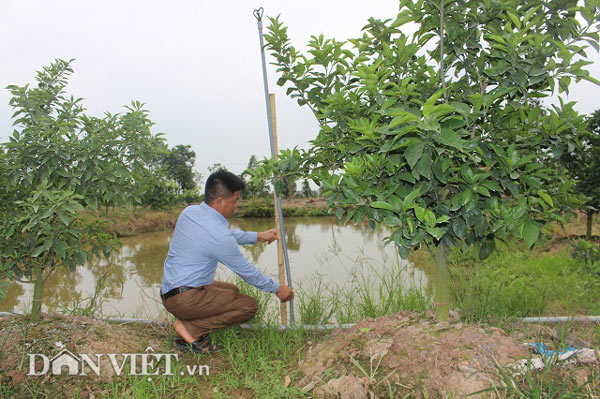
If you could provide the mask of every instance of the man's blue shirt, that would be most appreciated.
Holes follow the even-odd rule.
[[[250,284],[266,292],[277,292],[280,284],[264,274],[247,260],[240,251],[238,246],[257,243],[257,233],[238,230],[230,230],[228,221],[217,211],[203,202],[202,204],[189,206],[182,212],[177,221],[167,257],[164,264],[164,271],[162,283],[162,294],[177,287],[184,286],[194,287],[212,284],[218,261],[222,263]]]

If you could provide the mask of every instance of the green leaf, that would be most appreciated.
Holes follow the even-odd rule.
[[[427,226],[426,229],[427,232],[436,239],[438,239],[438,240],[444,235],[444,231],[441,229],[437,227],[433,227]]]
[[[466,223],[464,219],[460,217],[456,219],[452,225],[452,228],[457,237],[462,240],[466,237],[467,226]]]
[[[483,104],[483,95],[479,93],[474,93],[468,96],[468,97],[472,104],[475,111],[479,111]]]
[[[507,14],[514,24],[518,29],[521,29],[521,22],[517,16],[509,11],[507,11]]]
[[[470,113],[471,109],[468,105],[462,102],[451,102],[450,104],[453,108],[454,110],[460,114],[466,119]]]
[[[532,247],[538,239],[540,230],[538,224],[534,221],[528,219],[523,225],[523,238],[525,242],[528,247]]]
[[[494,181],[490,180],[485,180],[482,184],[487,188],[490,190],[499,192],[503,191],[501,187]]]
[[[462,201],[461,206],[464,206],[468,204],[471,200],[473,196],[473,194],[471,190],[470,189],[466,189],[462,194]]]
[[[439,224],[444,223],[450,220],[450,217],[447,215],[443,215],[436,219],[436,224]]]
[[[529,75],[532,76],[539,76],[544,75],[545,72],[542,65],[538,64],[533,64],[535,65],[532,65],[529,71]]]
[[[428,226],[433,227],[437,224],[437,220],[434,213],[432,211],[428,210],[426,210],[425,213],[425,224]]]
[[[54,248],[56,252],[60,257],[60,258],[64,259],[66,255],[66,249],[64,243],[61,241],[56,241],[54,247]]]
[[[593,77],[588,75],[589,76],[581,76],[582,79],[589,81],[597,85],[600,85],[600,80],[597,79]]]
[[[478,236],[483,236],[486,231],[488,225],[487,220],[485,216],[481,214],[478,215],[478,216],[474,218],[473,229],[474,233]]]
[[[429,210],[419,206],[415,206],[414,210],[415,214],[415,215],[421,222],[427,226],[432,227],[436,226],[436,218],[434,213]]]
[[[413,20],[413,18],[411,14],[411,10],[405,9],[403,11],[399,13],[396,19],[392,24],[391,26],[392,28],[396,28],[406,23],[414,21]]]
[[[462,141],[457,133],[449,129],[443,128],[441,134],[433,139],[435,139],[442,144],[460,149],[462,149]]]
[[[429,98],[426,102],[423,107],[423,114],[426,118],[427,117],[431,114],[438,99],[440,99],[443,94],[446,90],[447,89],[440,89]]]
[[[393,118],[389,125],[389,129],[392,129],[397,126],[405,123],[411,121],[417,120],[419,118],[413,114],[407,111],[402,111],[402,113],[398,115]]]
[[[415,215],[419,221],[420,220],[423,223],[425,223],[425,214],[426,210],[423,207],[419,206],[415,206],[414,209]]]
[[[423,153],[419,160],[418,161],[415,167],[415,170],[428,179],[431,179],[432,175],[431,168],[431,153],[432,152],[428,151],[424,153]]]
[[[43,245],[43,250],[45,251],[49,250],[52,246],[53,242],[53,239],[49,238],[47,239],[46,239]]]
[[[542,200],[546,203],[551,207],[553,207],[553,201],[551,197],[547,193],[540,190],[538,190],[538,194]]]
[[[476,186],[476,191],[481,194],[489,197],[490,195],[490,194],[487,188],[483,185],[478,185],[480,186]]]
[[[493,240],[484,240],[481,244],[479,253],[479,257],[482,261],[488,258],[493,251],[495,247],[495,244]]]
[[[69,225],[69,219],[61,212],[59,212],[58,215],[59,218],[64,225],[68,227]]]
[[[399,254],[403,260],[407,260],[409,256],[409,249],[397,244],[397,249]]]
[[[373,208],[389,210],[390,211],[395,212],[395,210],[393,206],[389,203],[384,201],[375,201],[370,203],[370,206]]]
[[[417,162],[420,158],[423,152],[424,146],[424,141],[419,141],[408,146],[404,154],[405,158],[411,169],[413,169]]]
[[[434,165],[432,170],[437,179],[442,183],[445,184],[448,182],[448,174],[443,171],[443,164],[439,159]]]
[[[414,200],[420,196],[421,192],[420,186],[406,196],[403,201],[403,206],[405,209],[409,209],[410,204],[414,202]]]
[[[35,258],[39,256],[45,249],[44,250],[44,245],[41,245],[34,249],[34,250],[31,255],[31,257]]]

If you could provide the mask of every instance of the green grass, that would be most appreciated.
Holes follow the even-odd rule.
[[[474,260],[471,256],[458,254],[451,258],[450,269],[452,275],[451,294],[454,307],[462,311],[467,321],[479,322],[486,321],[495,321],[528,316],[552,316],[582,314],[600,314],[600,279],[582,269],[581,261],[574,260],[566,249],[553,254],[531,252],[515,243],[507,247],[502,248],[484,262]]]
[[[434,306],[430,295],[426,293],[422,287],[404,288],[405,268],[398,257],[381,268],[376,267],[368,262],[362,265],[359,270],[354,276],[352,285],[347,289],[338,304],[338,308],[347,309],[341,314],[347,314],[349,307],[357,308],[356,321],[369,317],[374,318],[402,311],[411,311],[423,313]],[[355,295],[356,299],[348,300]]]
[[[600,387],[598,383],[599,373],[595,370],[583,381],[577,381],[573,376],[573,370],[567,369],[555,359],[547,359],[543,370],[537,370],[528,363],[527,369],[521,373],[510,369],[497,368],[499,382],[493,387],[480,392],[492,392],[501,398],[538,399],[538,398],[563,399],[596,398],[600,393]]]
[[[316,276],[307,280],[296,289],[296,302],[300,316],[300,323],[306,325],[315,325],[332,323],[334,315],[336,311],[335,302],[329,293],[331,288],[325,284],[319,276]]]
[[[295,318],[297,324],[308,325],[356,323],[368,317],[374,318],[402,311],[412,311],[421,313],[433,308],[432,297],[421,287],[405,287],[404,280],[407,276],[406,267],[401,262],[399,257],[389,259],[383,264],[377,264],[363,254],[356,259],[352,259],[354,266],[351,280],[346,284],[325,283],[318,274],[305,279],[295,285]],[[261,291],[246,283],[236,276],[232,282],[237,285],[242,293],[253,297],[259,302],[259,311],[249,324],[279,324],[279,302],[275,296]]]
[[[229,397],[228,393],[246,389],[252,390],[254,397],[267,398],[299,398],[304,396],[300,390],[294,386],[294,382],[298,376],[294,366],[302,355],[303,349],[310,334],[302,330],[291,329],[279,332],[274,326],[265,328],[252,330],[241,330],[237,328],[222,330],[215,334],[215,341],[223,346],[223,353],[227,360],[227,368],[210,379],[210,383],[215,389],[218,398]],[[287,388],[284,383],[287,375],[292,382]]]
[[[384,258],[381,263],[369,258],[362,252],[355,258],[344,257],[333,251],[335,256],[343,264],[349,264],[351,271],[351,280],[343,285],[336,284],[324,285],[318,275],[302,285],[299,291],[301,295],[300,304],[300,319],[315,324],[334,322],[339,324],[354,323],[368,317],[374,318],[402,311],[424,312],[433,307],[431,295],[421,286],[413,287],[407,287],[405,281],[408,277],[407,268],[401,261],[399,255],[392,259]]]
[[[172,366],[173,375],[163,375],[149,379],[147,376],[134,376],[128,375],[123,379],[114,379],[106,385],[106,393],[101,397],[113,399],[119,399],[124,397],[143,398],[206,398],[210,391],[207,386],[206,382],[211,376],[189,376],[185,367],[185,362],[174,362]],[[208,361],[197,356],[196,359],[186,360],[190,364],[203,364]]]

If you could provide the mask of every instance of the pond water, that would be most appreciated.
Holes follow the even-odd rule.
[[[110,261],[98,260],[82,267],[71,273],[62,268],[56,269],[45,282],[43,311],[48,312],[64,311],[87,306],[96,290],[102,316],[146,318],[155,317],[164,312],[159,296],[164,261],[173,231],[161,231],[121,239],[122,245],[120,250]],[[292,280],[298,296],[301,290],[319,283],[323,286],[341,288],[367,276],[378,275],[384,270],[392,270],[396,274],[401,273],[400,283],[407,289],[422,289],[428,285],[428,267],[416,267],[413,263],[401,260],[392,245],[385,246],[383,238],[388,234],[382,229],[370,230],[366,224],[339,226],[332,217],[321,218],[285,218],[285,225]],[[258,243],[253,246],[242,246],[242,251],[249,260],[270,276],[277,278],[277,244]],[[31,284],[12,283],[7,290],[7,297],[0,301],[0,312],[29,312],[33,288]],[[275,227],[272,219],[247,218],[230,220],[230,227],[250,231],[262,231]],[[217,279],[233,281],[234,277],[226,267],[220,265],[217,272]]]

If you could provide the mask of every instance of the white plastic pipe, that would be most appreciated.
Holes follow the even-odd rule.
[[[592,323],[600,323],[600,316],[592,316],[587,315],[583,316],[572,316],[574,317],[563,316],[549,317],[551,316],[537,317],[527,317],[518,320],[525,323],[559,323],[574,322],[583,323],[587,322]],[[317,330],[327,330],[339,328],[346,329],[356,325],[356,323],[347,323],[345,324],[302,325],[284,325],[280,324],[276,325],[279,330],[292,329]],[[153,324],[158,325],[166,325],[169,323],[154,320],[129,318],[108,318],[106,319],[95,319],[101,321],[106,321],[110,323],[135,323],[147,325]],[[275,325],[257,324],[252,324],[245,323],[240,324],[241,328],[249,329],[264,328],[271,327]],[[0,312],[0,317],[15,316],[23,316],[22,314],[9,312]]]
[[[587,322],[600,323],[600,316],[574,316],[572,317],[530,317],[522,318],[521,321],[527,323],[562,323],[574,321],[575,322]]]

